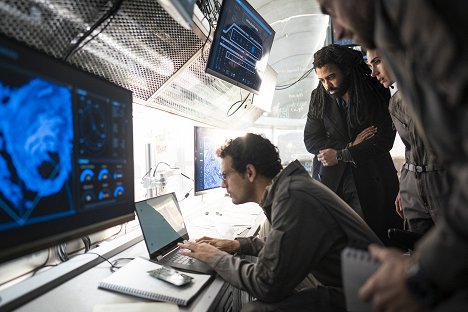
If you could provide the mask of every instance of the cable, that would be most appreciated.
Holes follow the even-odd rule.
[[[84,252],[87,253],[91,248],[91,244],[92,246],[91,240],[89,236],[85,236],[81,238],[84,244],[85,250]]]
[[[236,102],[231,105],[226,114],[227,114],[228,118],[229,117],[235,114],[244,104],[252,93],[249,93],[245,99],[244,100],[240,99],[242,100]],[[234,106],[239,103],[240,103],[238,107],[231,113],[229,113]]]
[[[151,169],[150,167],[149,171],[144,174],[144,176],[142,176],[142,181],[146,176],[150,176],[151,174],[152,167]]]
[[[48,252],[46,260],[42,264],[35,268],[20,275],[13,277],[13,278],[6,281],[2,281],[4,282],[0,283],[0,287],[17,279],[25,276],[29,274],[31,274],[31,276],[34,276],[40,269],[51,266],[56,266],[54,265],[47,265],[48,261],[49,261],[51,252],[50,248],[47,249]]]
[[[193,190],[193,186],[184,196],[184,198],[177,202],[181,202],[190,196],[190,192]]]
[[[209,24],[209,31],[207,36],[201,49],[201,56],[205,64],[206,62],[207,64],[207,61],[204,56],[204,50],[208,40],[209,40],[211,33],[212,27],[210,22]]]
[[[166,165],[171,169],[180,169],[177,167],[171,167],[168,163],[164,162],[160,161],[162,162],[158,162],[156,166],[154,171],[153,172],[153,177],[155,176],[157,171],[158,167],[161,163]]]
[[[89,253],[78,254],[73,256],[73,258],[78,256],[85,255],[95,255],[109,263],[111,265],[110,269],[112,273],[113,272],[122,267],[124,265],[118,265],[120,261],[126,260],[124,261],[130,261],[134,259],[135,258],[119,258],[111,262],[109,259],[97,253],[91,252],[87,252]]]
[[[181,172],[181,175],[190,180],[194,182],[194,180],[188,176]]]
[[[66,251],[67,243],[63,243],[56,246],[57,250],[57,254],[61,262],[65,262],[69,260],[69,256],[67,250]]]
[[[193,190],[193,186],[184,196],[184,198],[177,202],[182,202],[184,200],[188,197],[190,196],[190,192]],[[193,179],[181,172],[181,175],[186,178],[194,182],[196,182]]]
[[[200,9],[203,14],[207,19],[208,23],[214,28],[216,27],[216,23],[220,12],[220,9],[221,5],[220,5],[218,0],[199,0],[201,1],[197,1]],[[213,8],[212,3],[212,1],[214,6]]]
[[[122,230],[124,225],[122,224],[120,224],[120,228],[117,233],[116,233],[112,235],[106,239],[99,242],[98,243],[102,242],[103,241],[107,241],[115,239]]]
[[[287,85],[279,85],[275,87],[275,90],[284,90],[289,88],[299,82],[303,80],[308,77],[309,74],[313,71],[313,67],[309,69],[308,69],[299,79],[292,83]]]
[[[87,30],[75,43],[68,48],[63,58],[64,61],[66,61],[74,54],[97,36],[103,31],[107,28],[120,8],[122,4],[123,0],[117,0],[113,5],[104,15],[100,17],[98,21]],[[83,44],[81,43],[99,27],[107,20],[108,22],[98,33],[94,35],[87,41]]]

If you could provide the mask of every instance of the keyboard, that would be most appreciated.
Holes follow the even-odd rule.
[[[164,262],[170,262],[182,264],[189,264],[189,263],[194,261],[194,259],[188,256],[187,256],[180,254],[180,250],[179,250],[166,258],[164,258]]]

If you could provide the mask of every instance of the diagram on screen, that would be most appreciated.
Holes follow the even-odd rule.
[[[38,214],[37,209],[42,199],[51,196],[55,196],[59,193],[66,194],[65,190],[72,170],[73,123],[72,116],[72,97],[70,89],[42,79],[36,78],[19,85],[12,86],[0,81],[0,137],[0,228],[7,227],[21,226],[35,218],[51,218],[52,210]],[[59,212],[54,209],[55,213],[70,213],[63,210]]]
[[[263,52],[262,44],[247,33],[237,24],[232,24],[227,29],[223,29],[223,34],[221,37],[221,46],[227,50],[225,56],[228,59],[232,62],[252,73],[256,73],[256,63],[262,58]]]

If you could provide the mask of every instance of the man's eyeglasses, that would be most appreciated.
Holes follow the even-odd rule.
[[[220,172],[219,175],[220,179],[225,182],[229,175],[237,171],[231,170],[233,171],[224,172]]]

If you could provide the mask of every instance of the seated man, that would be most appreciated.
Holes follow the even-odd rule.
[[[178,245],[189,250],[185,254],[205,262],[214,268],[223,279],[233,285],[248,292],[258,300],[245,305],[241,311],[274,311],[279,309],[295,311],[311,310],[318,311],[345,311],[345,302],[342,288],[341,265],[340,259],[341,251],[347,246],[365,249],[371,243],[382,244],[378,238],[361,218],[342,200],[325,186],[311,178],[303,166],[296,160],[282,170],[281,162],[277,148],[268,140],[259,135],[250,133],[230,141],[218,150],[218,154],[222,159],[221,165],[223,181],[222,185],[230,195],[234,204],[253,202],[259,203],[271,225],[271,229],[266,239],[262,240],[256,237],[240,238],[236,240],[223,240],[204,237],[197,241]],[[240,253],[257,256],[257,263],[252,263],[231,254]],[[314,286],[303,287],[305,280],[311,280],[311,274],[318,283]]]

